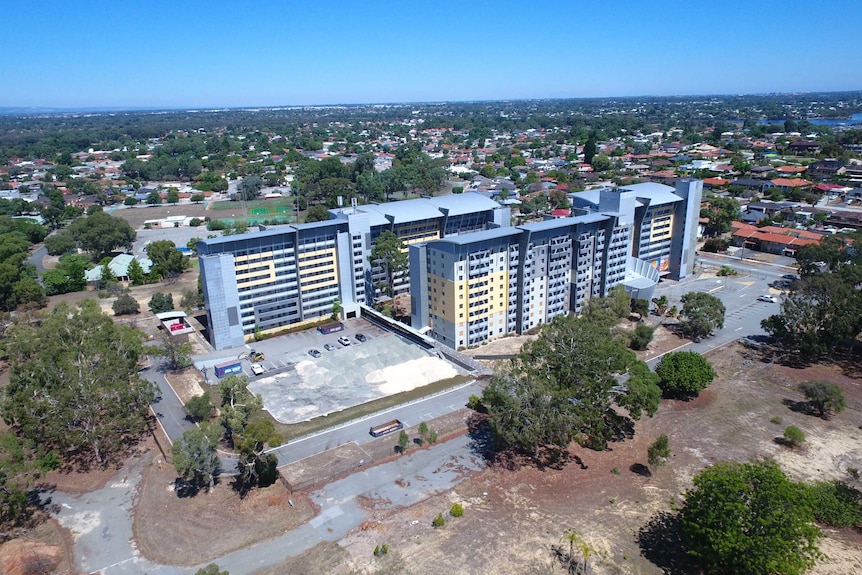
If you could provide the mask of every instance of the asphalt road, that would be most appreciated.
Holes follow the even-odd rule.
[[[155,384],[159,390],[156,400],[151,406],[160,425],[172,443],[180,438],[187,429],[195,428],[196,424],[188,418],[181,400],[167,381],[165,377],[165,366],[162,358],[150,356],[152,367],[141,371],[142,376]],[[237,458],[231,455],[219,453],[222,473],[227,475],[234,474],[237,462]]]
[[[290,464],[321,452],[352,442],[360,444],[375,440],[369,433],[370,427],[394,419],[399,419],[407,427],[417,425],[422,421],[428,421],[464,407],[467,403],[470,395],[481,395],[484,385],[476,380],[434,396],[423,398],[411,403],[391,408],[382,412],[358,419],[336,428],[325,430],[307,437],[291,441],[270,451],[278,457],[279,466]]]
[[[42,263],[43,258],[48,254],[47,250],[44,245],[38,248],[27,258],[26,263],[32,265],[36,268],[37,274],[40,277],[46,271]]]

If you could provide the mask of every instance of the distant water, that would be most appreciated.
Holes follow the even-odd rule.
[[[810,119],[809,121],[812,125],[829,126],[845,126],[862,124],[862,113],[858,113],[851,115],[849,119]],[[783,125],[785,120],[783,119],[760,120],[757,124],[766,125]]]

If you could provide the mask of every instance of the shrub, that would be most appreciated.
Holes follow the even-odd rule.
[[[783,438],[788,445],[792,447],[797,447],[805,442],[805,435],[803,431],[797,427],[792,425],[786,427],[783,434]]]
[[[726,265],[723,265],[716,274],[718,277],[734,276],[738,274],[738,272]]]
[[[388,546],[387,544],[383,544],[375,547],[374,552],[374,556],[382,556],[387,554],[389,550]]]
[[[667,435],[662,434],[648,447],[648,464],[654,468],[664,464],[666,460],[670,455],[669,443]]]
[[[727,240],[719,238],[710,238],[705,241],[701,251],[712,253],[725,252],[729,244]]]
[[[112,303],[112,308],[116,316],[123,315],[137,314],[140,310],[140,306],[135,298],[134,298],[128,294],[122,294]]]
[[[813,506],[815,519],[821,523],[834,527],[862,526],[862,494],[856,490],[839,481],[822,481],[811,484],[809,490]]]
[[[432,444],[434,444],[437,440],[438,436],[438,432],[437,431],[433,429],[429,431],[428,436],[428,442]]]
[[[654,332],[654,328],[651,327],[644,324],[638,324],[635,329],[630,342],[631,349],[638,350],[645,350],[652,339]]]
[[[475,394],[471,394],[468,400],[468,405],[467,403],[468,408],[473,410],[478,411],[482,406],[481,398]]]
[[[450,512],[451,517],[462,517],[464,513],[463,505],[456,503],[452,505]]]
[[[432,522],[432,526],[435,528],[439,528],[444,526],[445,524],[445,519],[442,514],[443,513],[437,513],[439,514],[433,518]]]
[[[190,220],[189,225],[193,227],[197,227],[202,225],[205,222],[199,218],[195,217]]]
[[[777,425],[780,424],[781,424],[782,420],[781,417],[775,416],[770,419],[770,422]]]
[[[612,473],[616,475],[618,475],[622,472],[621,471],[619,467],[615,467],[612,469]]]
[[[160,292],[155,292],[152,296],[148,304],[151,311],[155,314],[173,310],[174,306],[172,294],[167,294]]]

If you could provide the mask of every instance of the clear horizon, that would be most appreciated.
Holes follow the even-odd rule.
[[[720,96],[752,94],[859,91],[862,87],[862,60],[852,44],[862,3],[836,0],[815,6],[801,0],[759,2],[754,14],[750,4],[736,0],[701,6],[676,0],[656,4],[620,0],[593,10],[560,0],[539,0],[528,5],[506,0],[488,6],[444,0],[428,5],[382,1],[370,5],[348,2],[306,5],[292,11],[290,5],[240,7],[226,1],[170,3],[163,0],[133,6],[90,0],[74,3],[47,0],[6,9],[17,25],[7,30],[6,45],[15,47],[15,56],[0,62],[0,75],[8,80],[0,97],[0,107],[108,110],[172,110],[555,99]]]

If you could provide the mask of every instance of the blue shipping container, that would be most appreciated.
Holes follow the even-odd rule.
[[[224,377],[228,375],[237,374],[242,374],[242,363],[238,360],[233,360],[235,361],[226,362],[215,366],[215,373],[218,378]]]

